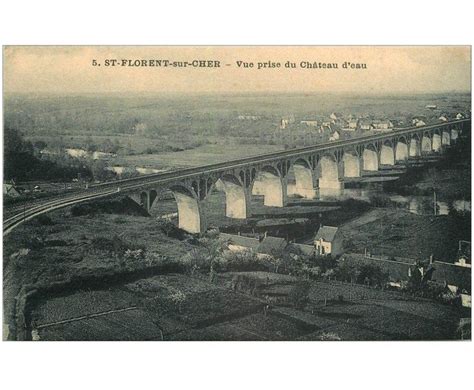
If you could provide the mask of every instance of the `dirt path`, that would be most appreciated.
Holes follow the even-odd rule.
[[[83,320],[88,319],[94,318],[111,314],[116,313],[134,310],[138,310],[138,307],[134,306],[133,307],[111,310],[106,311],[92,314],[63,320],[57,321],[50,323],[43,324],[36,326],[36,329],[40,329],[45,328],[56,325],[69,323]]]
[[[360,216],[345,223],[340,227],[342,232],[346,234],[344,235],[351,236],[350,232],[358,229],[360,227],[365,225],[376,221],[382,218],[388,217],[392,214],[396,214],[397,210],[380,209],[373,209],[368,212],[363,214]],[[357,231],[354,233],[357,234]]]

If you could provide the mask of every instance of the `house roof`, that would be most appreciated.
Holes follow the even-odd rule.
[[[262,241],[258,247],[257,252],[261,254],[265,254],[272,255],[282,250],[287,246],[287,241],[283,238],[266,236]]]
[[[372,121],[367,119],[360,119],[359,121],[359,125],[362,126],[370,126],[372,125]]]
[[[260,241],[256,238],[247,237],[239,235],[236,235],[224,233],[220,233],[220,238],[225,240],[227,241],[231,244],[248,248],[254,250],[256,250],[260,244]]]
[[[11,184],[4,183],[3,186],[3,193],[6,194],[15,195],[19,195],[19,194],[16,188]]]
[[[362,254],[346,253],[341,261],[346,261],[350,264],[359,265],[375,265],[381,268],[382,272],[388,272],[390,281],[399,281],[408,279],[408,273],[410,268],[413,264],[412,262],[396,261],[385,259],[367,257]]]
[[[308,220],[308,218],[272,218],[270,219],[265,219],[257,222],[255,226],[276,226],[301,223],[306,223]]]
[[[460,241],[459,243],[459,247],[458,256],[467,259],[470,263],[471,257],[471,242],[465,241]]]
[[[305,255],[310,256],[314,254],[315,252],[315,247],[311,245],[301,244],[295,243],[291,243],[290,246],[295,249],[301,251],[302,254]]]
[[[337,227],[326,226],[322,226],[318,231],[315,237],[315,240],[319,240],[321,239],[324,241],[329,242],[333,241],[335,236],[338,231]]]
[[[390,125],[391,123],[391,121],[387,119],[377,119],[372,121],[372,124],[385,124]]]
[[[471,291],[471,268],[467,267],[459,266],[454,264],[435,261],[432,265],[434,271],[432,276],[432,280],[456,286],[463,290]]]

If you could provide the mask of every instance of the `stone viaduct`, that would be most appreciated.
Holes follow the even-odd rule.
[[[179,227],[191,233],[203,233],[206,229],[206,224],[202,209],[202,203],[211,192],[216,189],[225,192],[226,204],[226,217],[244,219],[250,216],[250,199],[253,194],[263,196],[265,206],[284,207],[287,201],[287,178],[291,169],[295,180],[295,193],[306,198],[313,198],[318,192],[322,194],[340,191],[344,186],[344,181],[359,177],[378,170],[384,166],[392,166],[398,163],[441,152],[446,147],[455,142],[463,131],[470,131],[470,120],[459,120],[434,125],[397,130],[380,134],[278,152],[195,168],[191,168],[162,174],[150,175],[132,186],[128,186],[125,179],[121,190],[149,211],[155,202],[158,202],[162,193],[171,191],[177,203]]]

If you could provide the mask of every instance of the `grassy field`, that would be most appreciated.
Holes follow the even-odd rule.
[[[217,145],[205,145],[195,148],[183,151],[159,153],[157,154],[140,154],[120,157],[114,160],[114,164],[128,166],[143,166],[156,168],[160,169],[165,168],[176,168],[200,166],[216,163],[225,162],[231,160],[282,150],[282,146],[270,145],[244,145],[230,143]]]

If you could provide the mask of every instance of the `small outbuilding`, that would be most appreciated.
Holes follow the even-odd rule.
[[[279,255],[287,247],[288,243],[284,238],[278,237],[265,236],[261,241],[256,251],[260,255],[265,255],[274,257]]]
[[[343,253],[342,241],[342,237],[338,228],[330,226],[321,226],[316,235],[314,239],[314,244],[316,251],[317,255],[328,255],[337,256]]]
[[[220,238],[228,243],[228,250],[235,252],[250,250],[256,252],[257,248],[259,247],[260,243],[259,239],[255,238],[232,234],[220,233]]]
[[[19,197],[20,195],[19,191],[11,184],[8,184],[4,183],[3,188],[3,192],[4,196],[13,197]]]

